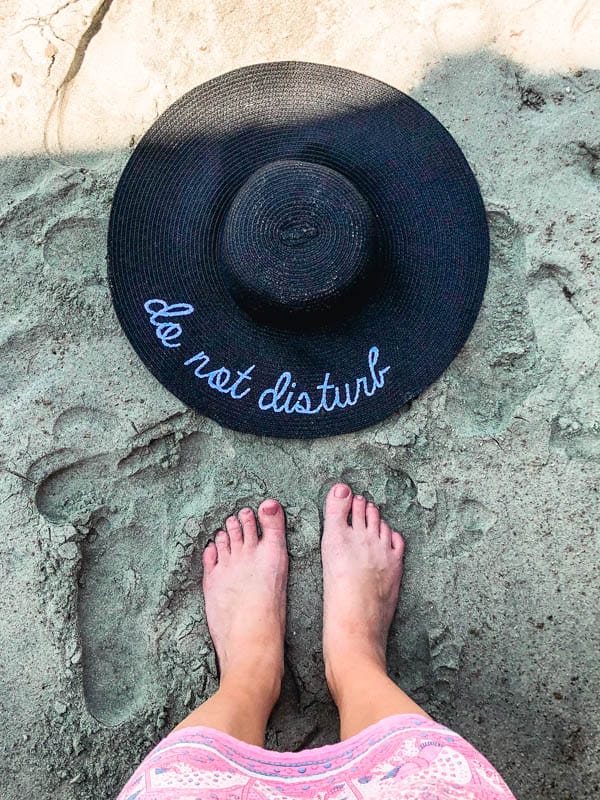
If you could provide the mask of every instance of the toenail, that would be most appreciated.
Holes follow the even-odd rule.
[[[340,484],[335,487],[334,492],[334,496],[341,498],[347,497],[350,492],[349,488],[345,485]]]
[[[355,499],[360,500],[364,500],[364,497],[361,495],[355,495]]]
[[[263,510],[264,510],[266,514],[271,515],[275,515],[278,510],[278,505],[280,504],[276,503],[273,502],[269,504],[264,506]]]
[[[204,546],[205,550],[209,545],[214,543],[213,539],[208,539],[205,544]]]

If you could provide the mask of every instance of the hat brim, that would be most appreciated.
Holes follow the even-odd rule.
[[[263,435],[290,438],[321,437],[359,430],[387,417],[437,379],[459,352],[473,327],[485,290],[489,259],[489,239],[485,211],[477,182],[459,146],[439,121],[416,101],[389,85],[351,70],[320,64],[290,61],[256,64],[223,74],[186,93],[157,119],[133,151],[117,186],[111,210],[108,240],[109,283],[116,314],[133,348],[153,375],[182,402],[231,429]],[[295,333],[257,322],[235,303],[226,286],[219,262],[219,230],[234,193],[255,170],[272,160],[290,157],[324,164],[348,177],[371,205],[378,228],[376,267],[378,275],[362,306],[331,328]]]

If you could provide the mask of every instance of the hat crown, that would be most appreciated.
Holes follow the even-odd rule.
[[[309,327],[340,319],[358,301],[368,274],[373,248],[373,218],[370,206],[350,180],[330,167],[297,159],[280,159],[265,164],[252,173],[237,191],[226,213],[221,231],[221,255],[226,283],[237,304],[254,318],[272,326]]]
[[[282,226],[278,233],[280,239],[290,245],[302,245],[305,241],[318,235],[319,231],[316,225],[304,222],[292,222]]]

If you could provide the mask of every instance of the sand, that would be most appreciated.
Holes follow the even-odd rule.
[[[316,746],[336,740],[336,714],[325,687],[320,650],[320,533],[322,500],[332,482],[341,478],[374,500],[407,541],[406,575],[388,652],[391,675],[436,718],[463,733],[498,767],[520,800],[590,798],[598,791],[598,553],[600,462],[599,315],[600,54],[597,50],[598,3],[506,2],[341,3],[236,3],[96,2],[7,2],[2,12],[4,65],[0,103],[2,287],[0,383],[3,409],[0,425],[0,720],[0,794],[4,800],[113,798],[146,751],[216,687],[216,672],[199,589],[201,546],[230,511],[275,495],[288,511],[291,565],[285,687],[270,728],[268,746],[282,750]],[[478,178],[488,213],[492,240],[490,279],[480,317],[464,349],[437,383],[386,421],[356,434],[313,441],[268,440],[235,433],[188,410],[156,382],[133,353],[112,312],[105,271],[105,241],[112,194],[132,147],[155,118],[185,90],[243,64],[290,59],[329,63],[365,72],[408,92],[437,116],[458,140]]]

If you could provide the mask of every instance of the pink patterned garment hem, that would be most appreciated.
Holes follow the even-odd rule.
[[[244,743],[227,734],[206,727],[192,726],[172,732],[149,753],[122,790],[117,800],[476,800],[514,800],[514,796],[493,766],[468,741],[442,725],[419,715],[403,714],[386,718],[342,742],[297,752],[275,752]]]

